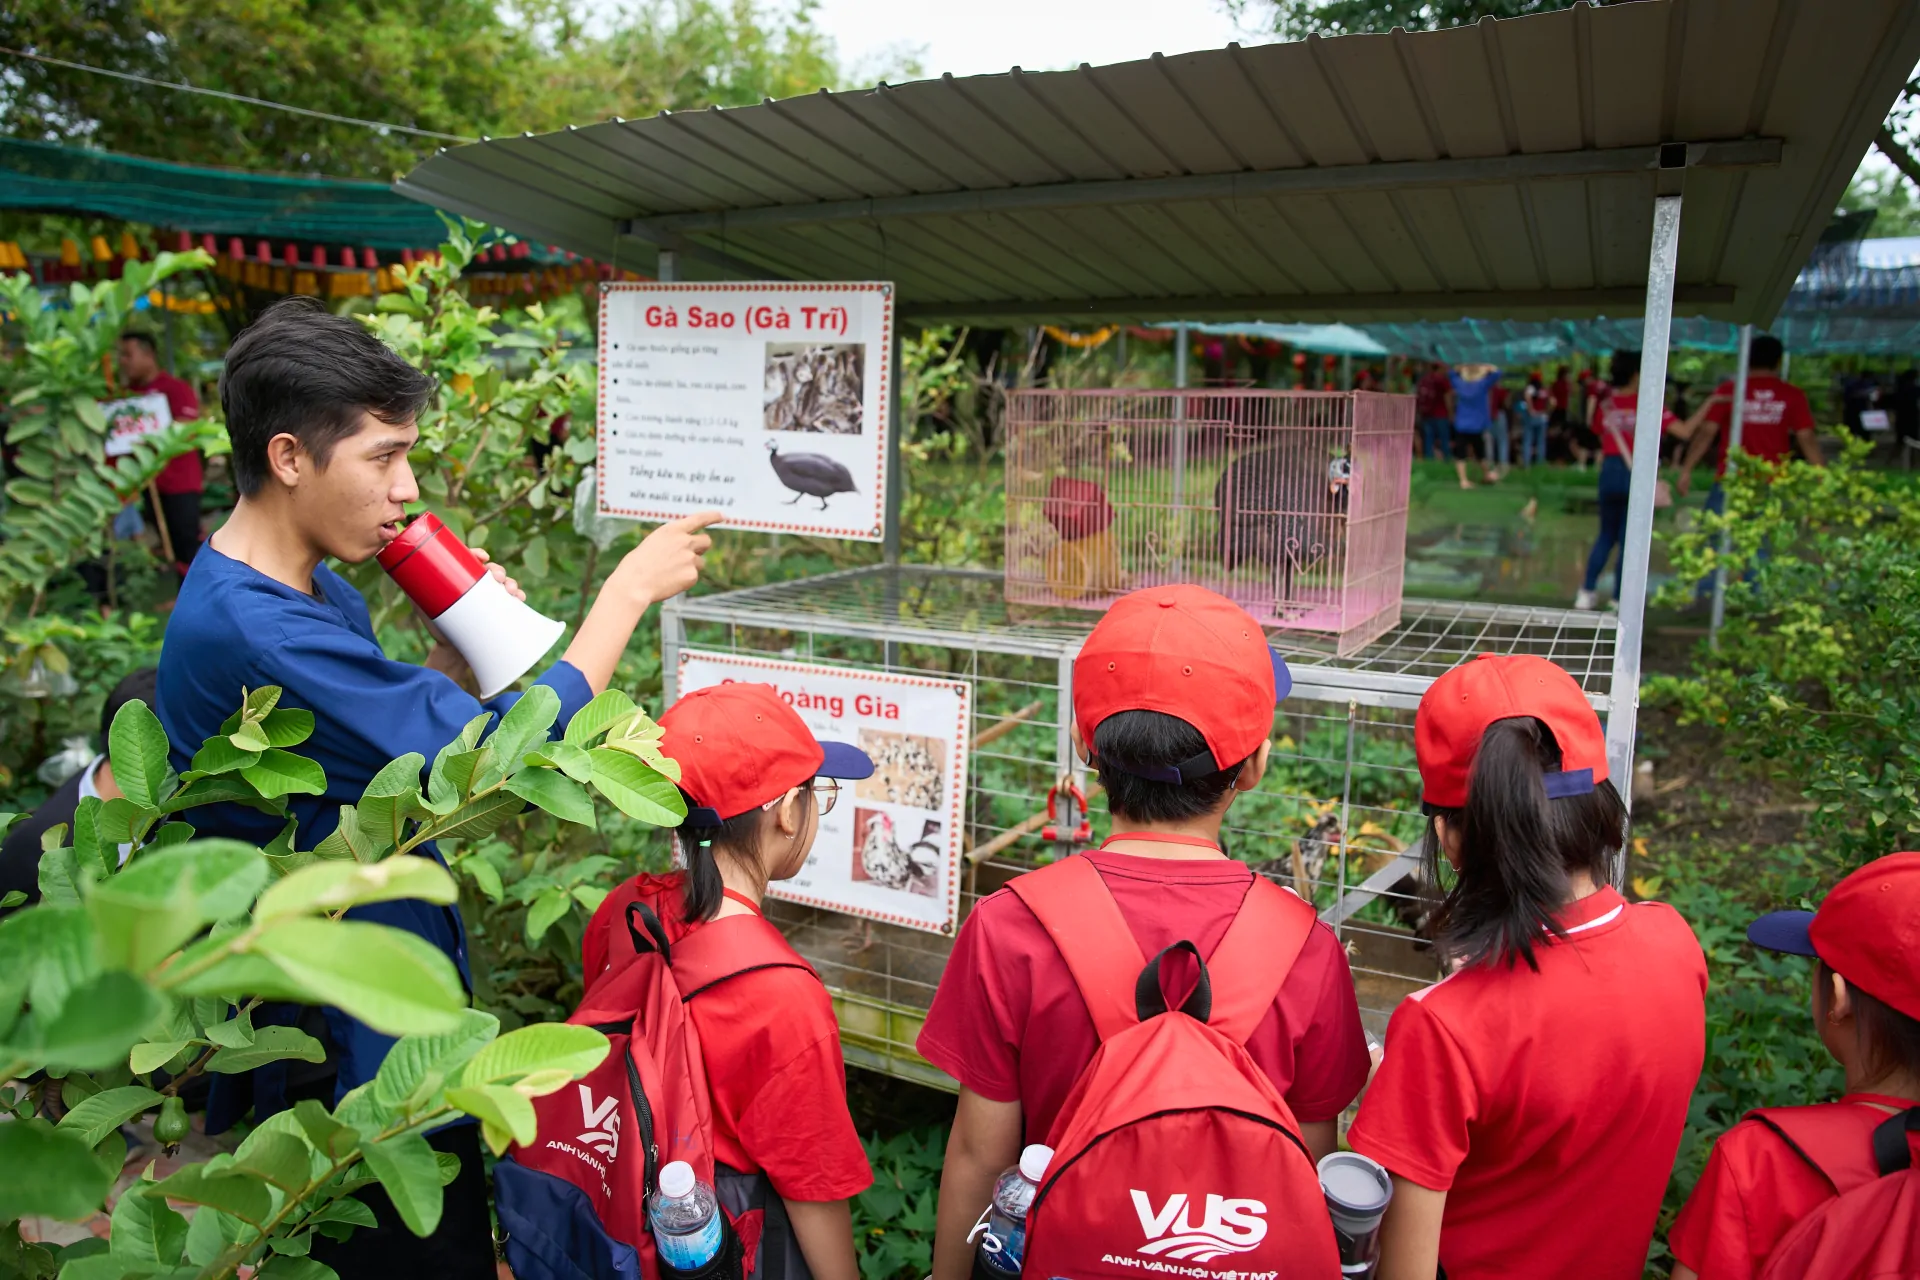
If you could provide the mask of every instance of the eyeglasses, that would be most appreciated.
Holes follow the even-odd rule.
[[[837,801],[841,789],[839,780],[827,777],[816,777],[801,788],[811,791],[818,815],[823,817],[832,811]],[[782,801],[780,797],[761,805],[762,810],[770,810]]]
[[[841,790],[839,779],[824,777],[817,777],[810,783],[818,815],[824,817],[833,810]]]

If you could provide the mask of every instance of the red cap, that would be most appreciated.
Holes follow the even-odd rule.
[[[1254,755],[1272,731],[1274,708],[1291,688],[1291,676],[1252,615],[1221,595],[1194,585],[1174,585],[1137,590],[1115,602],[1090,634],[1075,662],[1073,676],[1074,714],[1084,742],[1091,748],[1097,727],[1113,713],[1143,709],[1173,716],[1193,726],[1205,739],[1213,760],[1183,763],[1177,778],[1186,779],[1227,768]]]
[[[1422,698],[1416,715],[1415,744],[1425,804],[1443,809],[1465,806],[1473,764],[1486,729],[1497,720],[1525,717],[1537,718],[1549,728],[1561,752],[1562,770],[1546,776],[1548,796],[1559,797],[1588,793],[1608,777],[1605,741],[1600,721],[1577,683],[1562,667],[1534,655],[1484,655],[1454,668],[1437,679]]]
[[[487,572],[479,560],[429,511],[418,516],[377,554],[379,563],[416,605],[430,618],[436,618],[459,599]]]
[[[687,693],[660,717],[663,753],[682,767],[680,786],[697,807],[711,811],[704,816],[690,809],[688,825],[716,825],[769,803],[816,776],[856,779],[871,776],[874,767],[867,756],[845,743],[821,744],[772,685],[728,682]]]
[[[1759,918],[1748,929],[1749,940],[1767,949],[1818,957],[1853,986],[1911,1018],[1920,1019],[1920,852],[1899,852],[1879,858],[1847,876],[1827,896],[1816,913],[1781,911]]]

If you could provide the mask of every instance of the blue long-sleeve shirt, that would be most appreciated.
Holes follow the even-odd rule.
[[[314,733],[294,751],[319,763],[327,776],[326,794],[290,796],[288,811],[297,820],[296,847],[312,848],[337,827],[339,805],[355,803],[377,771],[395,757],[416,751],[428,762],[482,710],[503,714],[519,696],[508,693],[483,704],[441,673],[387,658],[376,640],[364,598],[324,564],[313,572],[314,596],[288,587],[204,544],[188,572],[168,625],[159,667],[156,711],[169,738],[173,767],[185,772],[194,753],[240,707],[243,689],[280,686],[281,706],[313,712]],[[401,928],[428,940],[448,955],[470,987],[464,930],[457,907],[404,900],[359,907],[352,916]],[[373,1077],[394,1041],[332,1009],[325,1012],[338,1072],[335,1097]],[[191,810],[185,816],[202,836],[225,836],[265,845],[279,833],[284,820],[230,803]],[[593,695],[583,674],[562,660],[537,678],[560,696],[557,733]],[[255,1071],[251,1098],[259,1119],[288,1105],[285,1063]],[[245,1097],[221,1098],[218,1091],[209,1113],[210,1131],[235,1119],[246,1110]],[[440,858],[429,844],[421,852]]]

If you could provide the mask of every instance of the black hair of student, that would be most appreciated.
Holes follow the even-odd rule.
[[[103,705],[101,720],[101,739],[104,746],[114,718],[123,705],[138,699],[153,710],[157,700],[157,668],[143,667],[129,673],[118,682],[108,695]]]
[[[228,351],[218,391],[232,444],[231,464],[237,489],[244,497],[257,493],[268,478],[267,445],[277,435],[290,433],[323,469],[337,443],[358,431],[362,412],[395,426],[411,423],[435,391],[436,382],[400,357],[355,319],[331,314],[317,299],[293,297],[274,303],[240,334]]]
[[[1636,350],[1623,350],[1612,353],[1610,365],[1609,384],[1615,388],[1622,388],[1639,373],[1641,365],[1641,353]]]
[[[725,886],[717,860],[721,855],[745,860],[757,858],[764,828],[773,820],[773,810],[756,807],[723,822],[716,828],[683,828],[675,834],[688,870],[683,890],[683,921],[691,925],[711,920],[723,903]],[[809,802],[800,808],[803,825],[815,811]],[[803,795],[810,800],[811,779],[802,784]],[[688,799],[690,808],[698,802]]]
[[[1750,345],[1749,358],[1750,369],[1774,372],[1780,368],[1785,354],[1784,345],[1779,338],[1769,334],[1762,334],[1753,338]]]
[[[1475,758],[1465,806],[1431,811],[1425,841],[1428,884],[1441,884],[1440,871],[1446,860],[1435,819],[1443,816],[1459,839],[1460,867],[1432,922],[1433,933],[1448,955],[1470,963],[1523,961],[1537,972],[1534,947],[1546,933],[1566,937],[1554,916],[1569,896],[1569,873],[1585,870],[1597,884],[1610,883],[1614,861],[1624,842],[1626,809],[1612,783],[1603,781],[1590,793],[1551,800],[1546,793],[1542,775],[1560,769],[1560,749],[1546,726],[1530,716],[1496,721],[1487,728]]]
[[[132,330],[124,332],[119,335],[119,342],[134,342],[145,346],[149,354],[157,358],[158,354],[157,342],[152,334],[141,330]]]
[[[1107,795],[1109,809],[1116,819],[1153,823],[1189,821],[1213,812],[1229,792],[1247,761],[1180,783],[1152,780],[1124,771],[1126,767],[1163,768],[1175,766],[1208,750],[1206,740],[1193,725],[1177,717],[1144,709],[1110,714],[1095,730],[1092,751],[1099,779]]]
[[[1862,1063],[1868,1084],[1878,1083],[1894,1073],[1903,1071],[1914,1077],[1920,1077],[1920,1020],[1906,1015],[1848,981]],[[1816,989],[1820,993],[1820,1009],[1827,1007],[1833,971],[1822,959],[1816,962]]]

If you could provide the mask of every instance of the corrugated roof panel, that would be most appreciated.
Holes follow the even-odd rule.
[[[1181,95],[1223,135],[1238,168],[1261,170],[1294,167],[1302,162],[1266,102],[1246,76],[1237,57],[1227,59],[1195,54],[1167,55],[1160,68]]]
[[[480,144],[435,156],[398,185],[405,192],[601,258],[628,228],[630,255],[650,259],[655,244],[676,249],[683,273],[733,275],[744,259],[797,278],[865,277],[897,267],[903,314],[1082,318],[1170,297],[1261,313],[1316,318],[1621,313],[1643,286],[1655,191],[1683,192],[1680,313],[1765,321],[1780,304],[1873,132],[1920,53],[1920,5],[1911,0],[1644,0],[1430,32],[1348,37],[1192,53],[1077,71],[954,78]]]
[[[1370,159],[1354,129],[1349,124],[1312,50],[1316,40],[1254,47],[1241,51],[1240,57],[1291,132],[1309,165],[1365,164]]]
[[[1520,152],[1576,151],[1583,146],[1581,72],[1575,24],[1568,22],[1523,19],[1494,25],[1499,33],[1499,51],[1513,108],[1512,115]]]
[[[1403,35],[1397,45],[1423,88],[1440,145],[1439,153],[1455,157],[1505,155],[1511,150],[1496,93],[1496,82],[1486,55],[1485,38],[1476,26],[1444,31],[1445,40],[1418,40]],[[1555,98],[1564,95],[1556,88]],[[1507,23],[1505,27],[1525,24]]]
[[[1606,21],[1591,21],[1588,26],[1592,60],[1603,70],[1592,76],[1592,96],[1595,114],[1594,145],[1603,148],[1662,141],[1661,123],[1672,6],[1665,4],[1624,4],[1613,8]]]

